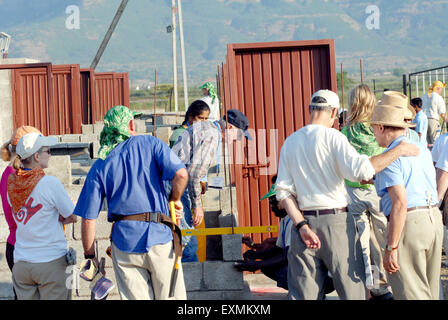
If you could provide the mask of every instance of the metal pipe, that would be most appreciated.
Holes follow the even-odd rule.
[[[188,94],[187,73],[185,54],[184,42],[183,25],[182,11],[181,0],[178,0],[178,5],[179,23],[180,41],[181,49],[182,67],[183,77],[184,97],[185,111],[187,111],[189,104]]]
[[[178,104],[177,73],[177,61],[176,32],[176,0],[172,0],[172,38],[173,60],[173,79],[174,87],[173,85],[174,97],[175,111],[177,114],[178,110]]]
[[[91,64],[90,68],[95,69],[98,64],[105,49],[114,31],[129,0],[122,0],[122,1],[118,9],[108,30],[98,50],[94,59]]]

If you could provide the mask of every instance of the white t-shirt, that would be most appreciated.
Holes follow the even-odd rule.
[[[220,119],[219,106],[219,99],[217,98],[215,98],[215,100],[213,104],[212,103],[212,98],[208,95],[204,97],[201,100],[207,103],[210,109],[210,114],[208,120],[212,122]]]
[[[42,263],[51,261],[59,258],[65,255],[67,251],[67,243],[62,224],[59,220],[59,214],[65,218],[69,217],[74,211],[74,205],[60,181],[55,177],[45,175],[38,183],[26,201],[26,205],[17,213],[12,214],[17,225],[16,240],[14,251],[14,262],[23,261],[34,263]]]
[[[300,210],[310,210],[340,208],[348,206],[348,196],[345,185],[344,179],[359,182],[363,180],[369,180],[374,176],[375,171],[367,155],[361,155],[356,151],[343,134],[335,129],[313,124],[306,126],[295,132],[286,139],[281,149],[276,187],[276,199],[281,201],[292,195],[296,197]]]
[[[291,232],[291,227],[293,224],[288,215],[280,220],[280,222],[277,240],[276,242],[276,246],[283,249],[290,246]]]
[[[440,113],[441,114],[445,114],[446,112],[446,108],[444,100],[438,93],[434,92],[433,92],[429,98],[427,93],[423,94],[421,98],[422,100],[422,108],[428,118],[437,119],[438,121]]]
[[[446,133],[438,137],[434,143],[433,147],[431,151],[433,162],[437,163],[442,152],[445,146],[447,146],[448,140],[448,133]]]

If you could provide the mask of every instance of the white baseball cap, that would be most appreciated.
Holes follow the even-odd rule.
[[[25,135],[21,138],[18,143],[16,148],[16,152],[20,157],[22,159],[26,159],[30,157],[35,153],[42,147],[49,147],[57,144],[59,139],[55,136],[46,137],[40,134],[34,132]]]
[[[325,89],[323,90],[319,90],[314,93],[311,98],[310,106],[328,107],[340,109],[339,99],[338,95],[334,92],[330,90]]]

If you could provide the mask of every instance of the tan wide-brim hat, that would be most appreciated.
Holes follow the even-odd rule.
[[[415,116],[415,112],[409,102],[409,100],[407,96],[400,92],[394,91],[384,91],[381,99],[378,104],[378,105],[382,105],[397,106],[403,108],[404,112],[404,119],[407,120],[412,120]],[[409,127],[414,127],[417,125],[415,124],[409,124]]]
[[[371,120],[369,124],[373,124],[393,127],[406,128],[412,127],[414,125],[409,124],[404,121],[404,110],[401,106],[389,105],[382,104],[376,106],[373,111]]]

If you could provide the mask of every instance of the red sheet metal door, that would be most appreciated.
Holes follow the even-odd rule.
[[[334,40],[327,40],[237,44],[229,44],[226,61],[222,69],[223,103],[226,110],[233,108],[241,110],[249,119],[253,141],[234,142],[228,151],[233,152],[233,177],[237,192],[238,222],[240,226],[253,226],[278,224],[278,219],[270,212],[267,200],[260,202],[259,200],[271,187],[271,177],[277,173],[277,165],[281,147],[285,139],[308,122],[310,117],[308,105],[314,91],[321,89],[337,90],[334,45]],[[273,235],[265,234],[253,234],[254,241],[261,241]]]
[[[49,71],[48,67],[38,67],[34,68],[24,67],[19,69],[12,69],[11,77],[12,79],[13,115],[14,129],[23,125],[30,125],[39,129],[44,135],[53,134],[54,130],[54,126],[51,122],[50,117],[51,114],[50,109],[50,98],[52,95],[51,82],[49,83]]]
[[[81,133],[81,121],[82,117],[81,110],[81,92],[80,69],[79,65],[73,64],[75,65],[53,65],[53,84],[55,119],[55,124],[58,134],[77,134]]]

